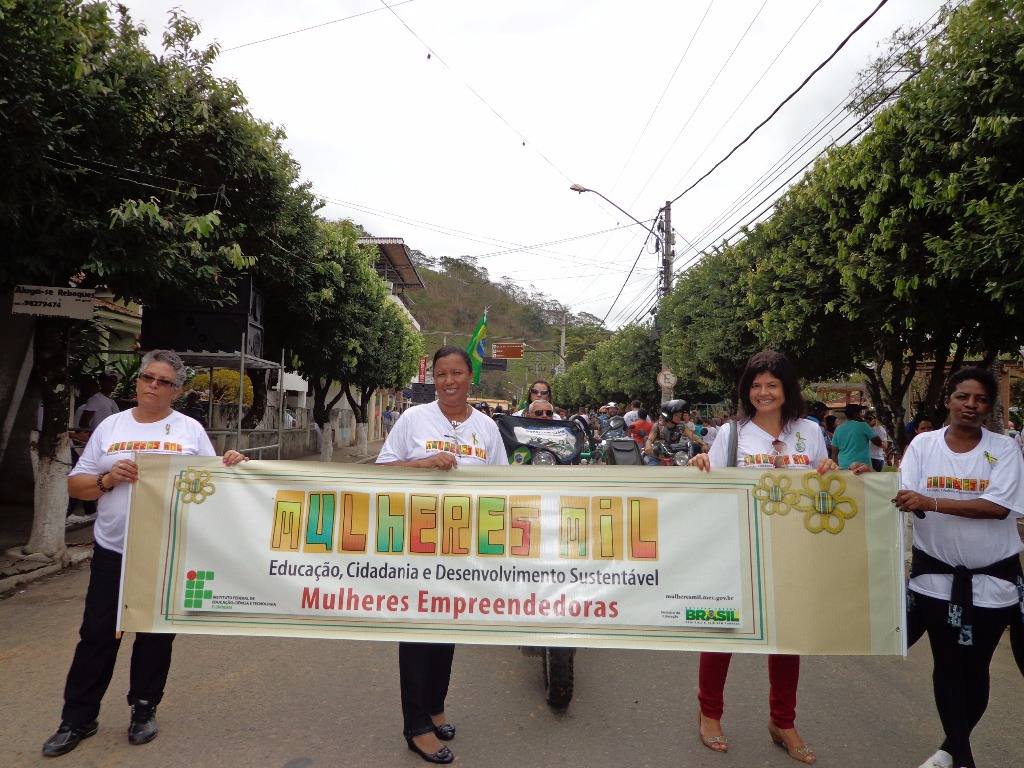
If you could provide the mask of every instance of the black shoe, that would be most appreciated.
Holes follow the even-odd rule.
[[[131,719],[128,731],[129,742],[134,745],[146,744],[154,739],[159,731],[155,716],[156,707],[143,700],[139,700],[132,707]]]
[[[94,721],[86,724],[74,724],[62,721],[57,731],[43,745],[42,752],[43,756],[58,756],[66,754],[76,748],[82,740],[95,734],[98,730],[98,722]]]
[[[416,753],[424,760],[430,763],[441,764],[447,764],[453,762],[454,756],[447,746],[441,746],[437,752],[433,753],[427,753],[416,746],[412,738],[406,737],[408,748]]]
[[[443,724],[434,726],[434,733],[440,740],[449,741],[453,739],[455,735],[456,729],[454,725],[450,723]]]

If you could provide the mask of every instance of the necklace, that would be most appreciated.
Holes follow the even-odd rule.
[[[463,424],[468,418],[455,419],[451,418],[446,415],[446,417],[453,428],[457,428]],[[464,406],[464,408],[468,409],[468,406]]]

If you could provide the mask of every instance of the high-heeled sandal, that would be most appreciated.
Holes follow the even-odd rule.
[[[773,742],[786,750],[789,756],[794,759],[805,764],[812,764],[817,760],[811,745],[806,744],[802,747],[795,747],[787,744],[779,728],[774,723],[769,722],[768,727],[769,733]]]
[[[702,713],[698,712],[698,734],[703,745],[715,752],[725,754],[728,750],[728,739],[724,735],[720,736],[705,736],[702,731]]]
[[[421,749],[416,745],[411,737],[406,737],[408,748],[419,755],[422,759],[430,763],[439,764],[447,764],[453,762],[454,756],[450,749],[446,746],[442,745],[439,750],[433,753],[428,753]]]

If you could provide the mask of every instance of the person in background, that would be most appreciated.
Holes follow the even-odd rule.
[[[740,379],[737,392],[741,408],[737,419],[723,426],[710,452],[693,457],[688,464],[704,471],[729,466],[730,431],[737,430],[735,466],[760,471],[767,469],[815,470],[821,473],[839,468],[828,456],[819,426],[801,417],[805,409],[796,371],[784,356],[777,352],[763,351],[750,358]],[[771,740],[783,747],[792,758],[806,764],[815,763],[816,756],[796,730],[795,724],[800,658],[794,655],[770,654],[768,660],[770,722],[768,728]],[[729,743],[720,726],[724,708],[724,690],[732,654],[704,652],[700,655],[699,678],[699,736],[703,745],[716,752],[727,752]]]
[[[75,467],[88,441],[90,433],[88,430],[81,430],[81,421],[89,399],[99,391],[99,385],[96,379],[92,377],[85,377],[79,385],[79,393],[82,403],[76,408],[72,421],[72,425],[77,430],[70,433],[71,443],[71,467]],[[96,501],[85,500],[81,502],[84,517],[92,517],[96,515],[97,511]],[[71,517],[79,501],[79,500],[69,496],[66,516]]]
[[[603,414],[599,411],[598,419],[600,423],[600,427],[602,431],[608,426],[610,419],[618,414],[618,405],[614,402],[610,402],[602,408]]]
[[[913,432],[910,433],[910,442],[919,435],[933,430],[933,423],[930,417],[921,414],[915,421]]]
[[[522,416],[526,414],[530,404],[537,399],[543,399],[551,403],[553,398],[551,386],[546,380],[537,380],[531,384],[530,388],[527,394],[525,407],[512,414],[515,416]]]
[[[433,374],[438,400],[409,408],[393,427],[376,460],[377,464],[429,470],[451,471],[461,466],[488,465],[508,466],[508,457],[496,423],[467,402],[472,379],[472,365],[468,353],[459,347],[443,346],[433,356]],[[455,646],[449,643],[399,642],[399,666],[404,735],[409,749],[428,762],[446,764],[455,760],[451,750],[440,742],[454,739],[456,728],[449,721],[445,710]],[[465,452],[460,447],[473,448]],[[444,450],[447,445],[455,451]]]
[[[529,406],[528,417],[553,420],[556,415],[552,406],[547,400],[534,400]]]
[[[105,418],[94,430],[79,461],[68,476],[68,494],[76,498],[97,501],[98,512],[93,531],[95,542],[79,640],[66,681],[60,727],[43,745],[43,756],[65,755],[97,732],[100,704],[112,678],[120,642],[116,629],[123,552],[131,485],[139,479],[138,453],[214,456],[215,451],[201,424],[171,408],[184,383],[185,369],[179,357],[169,350],[152,350],[142,360],[136,387],[137,406]],[[148,743],[157,736],[156,709],[162,698],[170,666],[173,633],[137,633],[132,648],[128,702],[132,709],[127,738],[132,746]],[[246,459],[242,454],[231,449],[224,454],[223,462],[230,467]]]
[[[633,400],[630,405],[630,408],[623,414],[623,418],[627,427],[631,427],[633,423],[639,418],[639,412],[641,405],[640,400]]]
[[[831,453],[831,434],[826,428],[824,423],[828,415],[828,409],[826,404],[821,401],[814,401],[808,407],[807,419],[818,424],[822,431],[825,441],[827,450]]]
[[[709,417],[702,422],[705,429],[705,435],[701,438],[709,451],[719,432],[719,428],[717,424],[717,420],[713,417]]]
[[[832,440],[831,455],[834,460],[838,462],[840,469],[853,469],[855,465],[865,465],[870,467],[870,457],[869,446],[873,444],[877,446],[881,445],[881,440],[872,428],[865,423],[862,417],[863,406],[856,404],[847,404],[843,410],[847,420],[835,430]]]
[[[837,425],[837,416],[833,414],[829,414],[824,417],[823,424],[825,431],[825,436],[829,446],[829,450],[831,454],[831,447]]]
[[[1024,576],[1019,555],[1024,549],[1016,522],[1024,515],[1024,461],[1012,439],[989,431],[983,426],[997,399],[998,383],[991,371],[967,367],[950,376],[944,402],[950,413],[949,425],[937,431],[920,432],[909,445],[901,463],[901,488],[893,501],[901,512],[914,512],[913,552],[907,603],[908,648],[927,633],[933,659],[932,681],[936,706],[945,736],[940,748],[920,768],[976,768],[970,738],[985,712],[989,701],[991,659],[1008,626],[1015,660],[1024,673]]]
[[[630,428],[632,437],[638,444],[643,449],[645,445],[647,436],[650,435],[654,428],[654,424],[650,419],[649,412],[643,408],[639,408],[638,412],[638,416],[632,423]]]
[[[109,396],[117,386],[120,377],[116,372],[108,370],[102,373],[99,378],[99,391],[92,395],[85,404],[85,409],[82,413],[80,427],[84,429],[94,430],[108,417],[119,412],[119,408]]]
[[[871,408],[865,412],[865,422],[875,433],[881,442],[880,444],[870,443],[869,450],[872,468],[877,472],[883,471],[885,464],[885,458],[889,445],[889,437],[884,427],[881,423],[875,409]]]

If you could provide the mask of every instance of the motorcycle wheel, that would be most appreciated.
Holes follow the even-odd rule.
[[[574,680],[574,664],[575,648],[550,647],[542,650],[541,658],[544,675],[544,682],[547,704],[555,709],[566,709],[569,705],[573,696]]]

